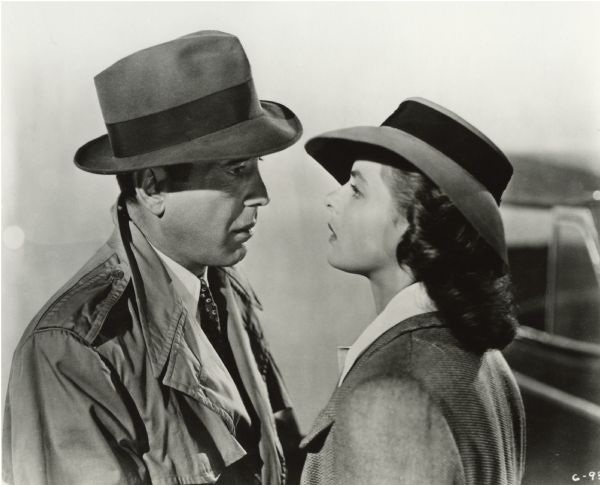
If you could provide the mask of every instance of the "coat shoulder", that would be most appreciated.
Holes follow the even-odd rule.
[[[448,327],[431,325],[397,335],[380,345],[374,344],[371,354],[366,356],[364,361],[352,379],[353,385],[366,381],[383,382],[389,385],[404,387],[407,382],[415,382],[426,392],[430,394],[433,400],[441,405],[448,417],[458,417],[461,422],[464,409],[473,411],[487,410],[491,406],[500,409],[521,409],[519,391],[514,377],[502,354],[496,350],[491,350],[482,354],[466,350],[452,333]],[[428,317],[433,324],[436,317]]]
[[[396,418],[400,419],[406,416],[406,411],[410,410],[409,414],[415,413],[419,414],[430,408],[437,408],[436,403],[432,401],[431,396],[418,380],[409,375],[400,376],[391,374],[382,374],[374,378],[366,379],[353,386],[341,401],[337,413],[336,424],[347,423],[353,426],[358,426],[376,421],[390,422]],[[398,414],[402,409],[402,417]]]
[[[69,332],[87,344],[91,344],[100,330],[103,323],[116,303],[124,292],[131,279],[129,267],[109,245],[103,245],[80,269],[76,274],[72,277],[49,299],[32,320],[24,333],[17,350],[30,338],[37,333],[53,329]]]
[[[416,328],[406,332],[398,332],[379,339],[367,352],[359,372],[363,379],[374,380],[378,378],[395,378],[401,381],[408,379],[418,382],[423,388],[435,394],[439,394],[451,389],[465,386],[469,380],[475,379],[484,365],[489,365],[489,356],[467,351],[444,323],[437,314],[429,314],[421,317]],[[498,367],[501,356],[493,358],[492,366]]]

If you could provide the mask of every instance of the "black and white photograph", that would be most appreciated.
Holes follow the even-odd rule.
[[[558,485],[600,481],[600,2],[245,2],[33,2],[1,3],[1,357],[2,483],[8,485],[200,485]]]

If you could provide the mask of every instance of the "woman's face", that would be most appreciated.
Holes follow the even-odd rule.
[[[329,225],[332,234],[329,239],[328,262],[335,268],[352,273],[368,276],[380,270],[391,267],[398,267],[396,256],[396,248],[408,226],[406,219],[398,210],[387,185],[382,178],[382,165],[375,162],[358,160],[353,165],[349,181],[326,197],[326,204],[330,212]]]

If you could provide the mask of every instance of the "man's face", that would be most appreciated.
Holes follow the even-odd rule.
[[[165,248],[170,256],[184,266],[194,272],[204,266],[230,266],[240,261],[245,255],[247,250],[244,244],[252,236],[253,228],[257,221],[258,207],[269,203],[268,194],[258,169],[258,159],[252,159],[222,162],[194,163],[188,178],[180,182],[169,182],[169,186],[165,194],[164,212],[159,223]]]

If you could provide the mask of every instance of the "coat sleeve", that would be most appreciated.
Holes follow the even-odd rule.
[[[97,353],[74,335],[62,329],[48,329],[33,335],[18,348],[13,361],[6,402],[3,436],[4,456],[4,478],[8,483],[37,485],[48,484],[129,484],[148,483],[146,469],[141,458],[131,406],[128,408],[125,391]]]
[[[336,431],[334,437],[336,483],[348,485],[374,483],[381,485],[394,484],[429,485],[434,483],[439,485],[464,483],[462,467],[457,447],[444,417],[438,407],[416,381],[386,377],[366,382],[354,389],[340,405],[335,423]]]

